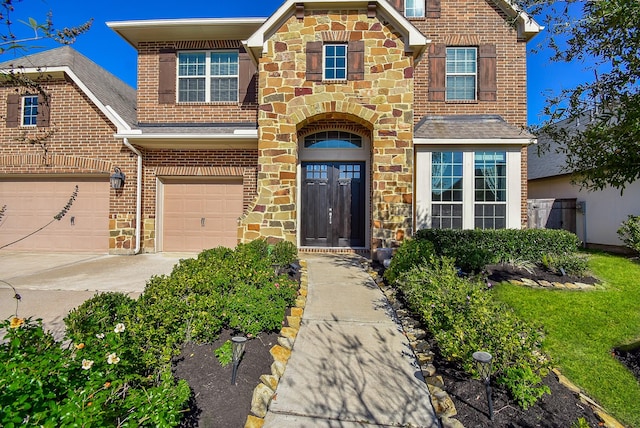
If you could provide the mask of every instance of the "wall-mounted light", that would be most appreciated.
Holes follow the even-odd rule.
[[[124,186],[125,180],[125,175],[118,166],[114,168],[114,172],[110,177],[110,184],[113,189],[120,189]]]

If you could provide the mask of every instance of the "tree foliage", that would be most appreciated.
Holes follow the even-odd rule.
[[[550,47],[553,51],[552,61],[585,64],[584,82],[547,97],[543,113],[548,119],[532,131],[539,134],[545,134],[558,144],[558,151],[567,155],[566,171],[574,173],[575,181],[592,190],[600,190],[610,185],[623,191],[626,185],[640,178],[640,93],[638,81],[640,77],[640,2],[636,0],[569,0],[565,1],[545,0],[524,0],[522,6],[534,16],[542,16],[542,22],[546,27],[546,36],[541,38],[539,47]]]

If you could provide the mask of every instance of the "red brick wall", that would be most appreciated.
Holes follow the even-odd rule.
[[[224,122],[257,122],[257,104],[244,105],[236,103],[203,103],[159,104],[158,99],[159,69],[159,53],[162,48],[177,48],[174,42],[141,42],[138,48],[138,86],[137,97],[138,119],[139,123],[201,123]]]
[[[429,74],[428,55],[424,56],[416,67],[415,103],[414,108],[416,122],[425,115],[478,114],[499,114],[508,122],[516,126],[526,125],[527,117],[526,76],[526,43],[517,39],[517,31],[508,25],[506,16],[492,1],[482,0],[465,0],[467,1],[441,2],[441,18],[410,19],[412,23],[434,44],[443,43],[449,46],[478,46],[482,44],[492,44],[496,45],[497,61],[497,102],[480,101],[471,103],[465,102],[428,102],[428,78]]]
[[[102,112],[71,82],[63,80],[46,81],[43,88],[51,96],[50,109],[50,126],[46,128],[33,128],[29,127],[7,128],[5,119],[7,112],[7,94],[16,92],[15,88],[0,87],[0,174],[93,174],[103,177],[106,181],[116,165],[127,175],[127,183],[122,191],[117,194],[111,189],[110,202],[110,215],[125,213],[135,213],[135,186],[136,158],[130,156],[130,151],[112,136],[117,130]],[[52,133],[46,140],[46,152],[38,145],[19,140],[23,138],[34,138],[46,132]]]

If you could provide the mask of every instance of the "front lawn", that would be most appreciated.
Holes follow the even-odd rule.
[[[514,308],[519,316],[537,325],[544,325],[546,336],[543,346],[555,365],[570,379],[623,423],[635,427],[640,427],[640,382],[611,354],[614,347],[640,339],[640,263],[620,256],[594,252],[590,256],[589,267],[604,284],[604,289],[595,291],[569,291],[525,288],[503,283],[494,288],[495,297]]]

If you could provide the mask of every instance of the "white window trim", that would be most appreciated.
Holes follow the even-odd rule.
[[[414,7],[411,9],[407,7],[408,0],[405,0],[405,17],[410,18],[424,18],[425,16],[425,4],[424,0],[413,0],[413,3]],[[409,10],[418,10],[415,6],[418,2],[422,2],[422,13],[420,14],[413,15],[409,15]]]
[[[326,43],[323,45],[322,58],[322,65],[323,81],[348,81],[348,60],[349,56],[348,45],[347,43]],[[326,49],[331,46],[344,46],[345,50],[345,78],[328,78],[326,75]]]
[[[472,102],[478,100],[478,48],[473,46],[446,46],[446,53],[450,49],[474,49],[476,53],[475,56],[475,73],[448,73],[446,65],[446,55],[445,58],[445,101],[460,102]],[[448,98],[448,77],[452,76],[474,76],[474,95],[473,99],[453,98]]]
[[[179,51],[176,57],[176,92],[177,102],[180,104],[206,103],[221,104],[234,104],[239,102],[240,80],[240,67],[239,52],[236,50],[200,50],[196,51]],[[237,87],[236,100],[230,101],[211,101],[211,80],[216,77],[220,77],[224,78],[235,77],[237,80]],[[238,69],[236,75],[215,76],[211,74],[211,53],[234,53],[238,55]],[[205,78],[205,101],[180,101],[180,79],[191,79],[194,78]],[[205,54],[205,75],[201,76],[180,76],[180,54],[189,53],[196,54],[201,53]]]
[[[447,151],[463,151],[463,229],[475,229],[475,201],[474,182],[475,171],[474,153],[482,151],[506,151],[507,173],[506,228],[513,229],[521,229],[521,146],[514,147],[496,146],[489,147],[484,145],[469,147],[464,147],[457,145],[449,145],[445,146],[426,146],[416,147],[416,230],[427,228],[431,228],[431,214],[432,198],[431,194],[432,152]]]
[[[25,127],[36,127],[38,120],[38,95],[25,95],[21,97],[20,125],[20,126]],[[25,106],[27,98],[35,98],[36,102],[36,108],[35,123],[31,124],[25,124],[25,120],[26,116],[25,114],[26,110]],[[30,115],[29,117],[35,117]]]

